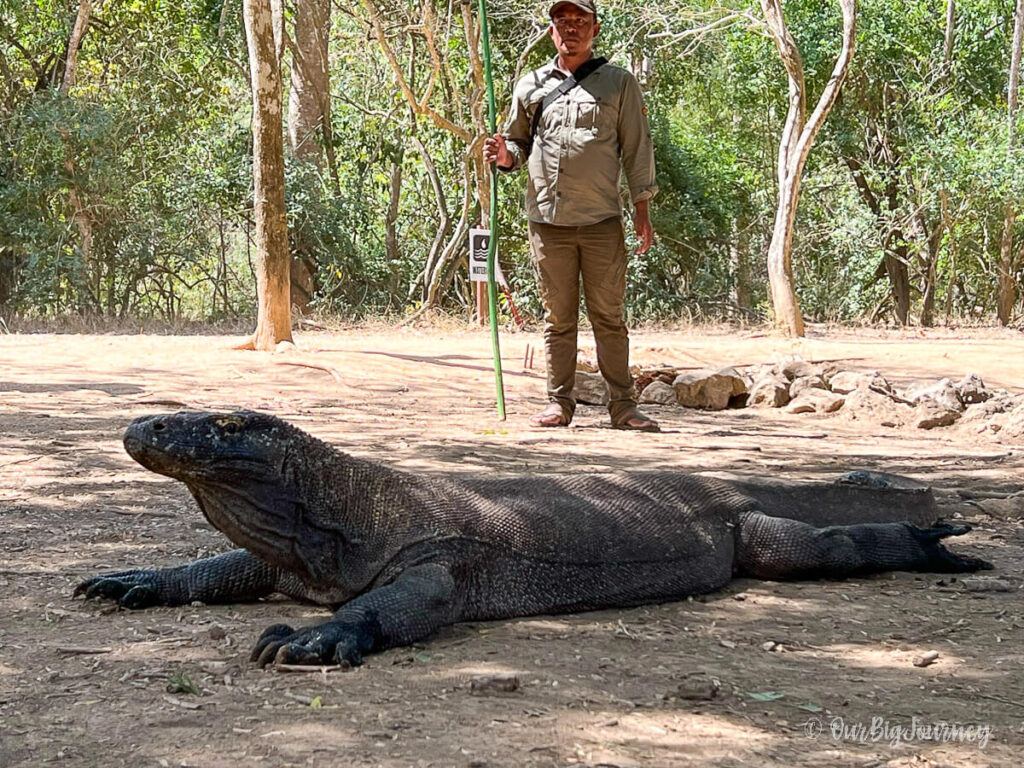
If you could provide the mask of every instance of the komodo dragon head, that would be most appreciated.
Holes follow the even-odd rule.
[[[318,480],[326,465],[340,456],[327,445],[273,416],[241,410],[233,413],[183,412],[142,417],[131,422],[124,435],[125,450],[138,462],[152,471],[183,481],[191,491],[207,520],[236,544],[271,564],[294,572],[310,584],[330,583],[335,576],[346,537],[334,515],[325,514],[324,491]]]

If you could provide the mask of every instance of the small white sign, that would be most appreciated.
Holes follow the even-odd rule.
[[[469,232],[469,243],[470,247],[469,266],[471,281],[486,282],[488,278],[487,269],[487,257],[491,234],[489,230],[478,228],[471,228]],[[501,285],[507,286],[506,282],[495,254],[495,262],[496,282]]]

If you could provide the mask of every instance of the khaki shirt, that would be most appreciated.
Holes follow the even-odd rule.
[[[569,75],[556,66],[557,60],[526,75],[517,84],[504,134],[514,161],[508,172],[528,164],[527,213],[531,221],[564,226],[586,226],[623,213],[618,184],[623,168],[633,203],[645,200],[656,194],[653,147],[640,88],[634,76],[626,70],[607,63],[544,110],[531,148],[530,132],[533,116],[544,97]]]

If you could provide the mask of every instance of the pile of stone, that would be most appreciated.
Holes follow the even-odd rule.
[[[884,426],[930,429],[958,424],[963,428],[1013,441],[1024,439],[1024,395],[1012,395],[1004,390],[989,390],[977,374],[968,374],[957,383],[947,378],[898,390],[879,371],[849,371],[834,363],[816,364],[797,359],[758,367],[742,373],[735,368],[679,372],[669,366],[633,371],[638,402],[710,410],[737,408],[778,408],[792,414],[836,414],[852,420],[864,420]],[[581,404],[606,405],[609,399],[606,384],[592,363],[582,361],[576,374],[575,393]]]

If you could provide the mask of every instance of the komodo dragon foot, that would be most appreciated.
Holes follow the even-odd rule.
[[[296,629],[284,624],[273,625],[262,633],[251,652],[250,661],[255,662],[262,668],[270,664],[335,664],[354,667],[362,664],[364,653],[373,649],[373,637],[333,621],[329,621],[322,624]]]
[[[992,564],[979,558],[965,557],[955,554],[942,544],[941,540],[948,537],[964,535],[973,529],[970,525],[959,525],[940,524],[927,528],[909,525],[912,534],[922,548],[927,560],[919,570],[946,573],[968,573],[980,570],[993,570]]]
[[[86,600],[100,598],[116,601],[121,608],[132,609],[142,609],[162,604],[157,581],[157,570],[132,570],[96,576],[81,582],[75,588],[73,596],[84,595]]]

